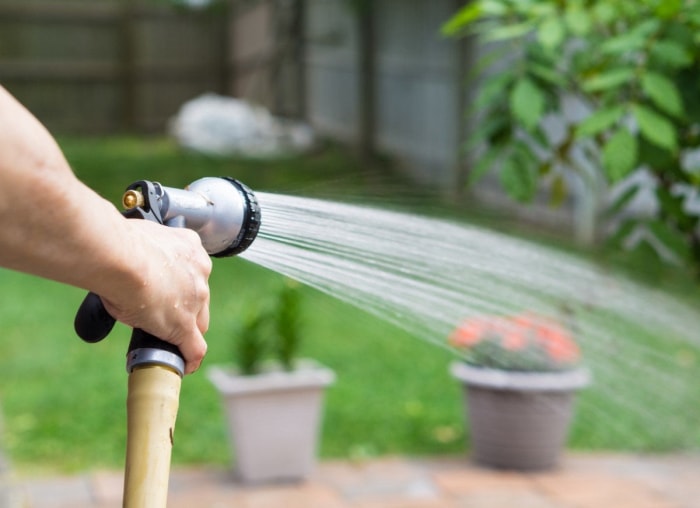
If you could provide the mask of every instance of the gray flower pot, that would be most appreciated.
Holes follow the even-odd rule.
[[[531,373],[504,371],[470,366],[462,362],[456,362],[451,365],[452,375],[463,383],[467,418],[469,422],[473,459],[482,465],[499,468],[522,470],[541,470],[555,467],[565,444],[573,412],[575,392],[589,384],[590,378],[588,371],[582,368],[570,371],[551,373]]]
[[[312,362],[301,362],[301,368],[292,372],[272,371],[253,376],[241,376],[223,367],[213,367],[208,370],[208,377],[221,394],[228,422],[228,430],[234,456],[234,471],[237,478],[244,483],[256,483],[303,480],[312,472],[316,462],[318,434],[320,428],[324,389],[336,379],[333,372]]]

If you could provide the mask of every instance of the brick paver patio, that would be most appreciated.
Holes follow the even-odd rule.
[[[478,467],[463,457],[413,459],[387,458],[358,462],[328,461],[321,463],[312,477],[304,483],[258,486],[246,486],[236,483],[226,470],[201,468],[173,469],[171,477],[169,508],[501,508],[700,508],[700,455],[646,456],[627,454],[569,454],[557,470],[544,473],[524,473],[495,471]],[[69,477],[17,477],[12,480],[13,504],[6,508],[116,508],[121,506],[122,473],[115,471],[98,471]]]

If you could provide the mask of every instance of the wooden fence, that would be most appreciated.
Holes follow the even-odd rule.
[[[281,41],[270,42],[264,39],[273,35],[278,12],[275,0],[220,0],[202,11],[178,6],[166,0],[0,0],[0,82],[30,108],[49,128],[59,132],[108,133],[123,131],[163,131],[168,119],[173,116],[184,101],[206,92],[250,96],[257,101],[274,107],[280,88],[270,85],[293,57],[293,53],[280,51]],[[299,91],[292,85],[296,114],[300,107]],[[257,35],[256,27],[260,27],[264,36]]]

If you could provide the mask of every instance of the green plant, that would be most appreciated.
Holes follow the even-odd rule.
[[[498,168],[501,183],[511,196],[522,201],[532,200],[542,180],[548,185],[552,201],[559,204],[566,196],[573,176],[583,182],[592,204],[590,222],[597,220],[606,186],[618,184],[637,168],[645,168],[650,177],[651,194],[655,196],[657,212],[643,218],[638,214],[623,222],[615,238],[622,241],[636,231],[658,240],[679,259],[690,261],[700,273],[700,237],[698,215],[686,206],[700,184],[700,163],[689,163],[689,156],[700,147],[700,94],[696,93],[700,72],[700,3],[694,1],[662,0],[476,0],[465,5],[443,26],[443,34],[454,36],[469,32],[485,43],[477,70],[480,80],[472,111],[475,127],[467,144],[476,162],[469,179],[476,181],[491,168]],[[607,211],[616,214],[627,207],[644,186],[631,182]]]
[[[568,331],[560,324],[550,319],[531,314],[522,314],[509,317],[494,316],[470,318],[464,321],[453,331],[449,338],[449,343],[460,352],[466,362],[477,366],[516,371],[526,371],[549,372],[567,370],[577,366],[580,361],[580,349]]]
[[[248,316],[237,333],[236,348],[236,358],[239,371],[244,375],[253,375],[260,372],[262,359],[264,358],[268,349],[268,337],[264,332],[264,326],[267,316],[261,313],[253,313]]]
[[[276,347],[277,358],[286,370],[292,370],[294,366],[294,361],[300,345],[301,337],[300,331],[301,323],[300,294],[298,288],[298,283],[289,279],[279,295],[277,307],[276,320],[276,328],[277,336]]]
[[[252,375],[260,373],[267,361],[272,359],[284,369],[290,371],[294,369],[294,363],[297,356],[301,341],[301,314],[300,297],[298,284],[291,280],[286,280],[284,285],[277,295],[275,303],[269,306],[260,308],[251,312],[236,333],[236,361],[239,371],[244,375]]]

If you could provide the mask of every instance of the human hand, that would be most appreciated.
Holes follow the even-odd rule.
[[[212,264],[196,233],[188,229],[170,228],[144,220],[124,220],[126,235],[131,246],[130,259],[127,276],[121,280],[102,286],[109,288],[100,294],[106,310],[117,320],[135,328],[139,328],[163,340],[178,346],[186,362],[185,374],[190,374],[198,369],[206,353],[207,346],[203,336],[209,325],[209,304],[210,296],[208,282]]]

